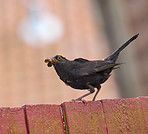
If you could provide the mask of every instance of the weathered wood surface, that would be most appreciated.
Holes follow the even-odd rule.
[[[146,123],[144,119],[144,114],[142,109],[141,108],[140,103],[140,99],[136,98],[138,99],[128,98],[130,99],[119,99],[105,100],[101,101],[103,102],[103,105],[105,117],[106,122],[108,131],[109,134],[144,134],[148,134],[147,128],[146,127]],[[147,109],[148,111],[148,108]]]
[[[79,102],[65,102],[60,105],[41,104],[37,105],[27,105],[17,108],[10,108],[8,107],[4,108],[0,108],[0,134],[66,134],[107,134],[148,134],[148,97],[146,96],[144,97],[133,98],[123,99],[109,99],[97,101]]]
[[[62,119],[61,109],[59,105],[51,105],[45,104],[47,105],[27,105],[23,108],[25,108],[25,113],[27,122],[28,130],[29,134],[64,134],[63,120]]]
[[[0,134],[27,134],[26,123],[25,121],[24,110],[23,108],[0,108]]]
[[[96,102],[91,101],[86,103],[80,102],[66,102],[62,104],[62,108],[63,108],[66,125],[67,129],[66,129],[68,133],[73,134],[98,134],[98,133],[102,134],[106,134],[105,122],[104,117],[102,105],[100,101],[94,101]]]
[[[148,132],[148,96],[144,96],[146,97],[139,97],[140,101],[140,105],[143,112],[144,118],[146,124],[147,130],[147,134]]]

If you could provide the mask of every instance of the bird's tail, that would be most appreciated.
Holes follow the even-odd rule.
[[[135,35],[125,43],[119,48],[113,52],[110,56],[103,60],[110,60],[115,62],[117,59],[120,52],[134,40],[137,38],[139,34],[138,34],[136,35]]]

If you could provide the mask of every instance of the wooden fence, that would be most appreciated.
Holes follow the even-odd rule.
[[[66,134],[107,134],[148,134],[148,96],[144,97],[133,98],[123,99],[108,99],[97,101],[90,101],[85,103],[81,102],[65,102],[60,105],[43,104],[35,105],[25,105],[21,107],[15,108],[4,107],[0,108],[0,134]]]

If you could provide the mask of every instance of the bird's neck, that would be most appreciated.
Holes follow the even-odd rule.
[[[56,72],[60,78],[61,80],[65,81],[69,75],[68,71],[67,73],[67,68],[64,66],[60,64],[59,66],[59,64],[55,64],[54,67],[56,71]],[[66,73],[65,74],[65,72],[66,72]]]

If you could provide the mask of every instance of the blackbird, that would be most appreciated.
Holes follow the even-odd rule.
[[[139,34],[137,34],[130,39],[119,48],[112,53],[111,55],[106,58],[102,60],[97,60],[91,61],[86,59],[80,58],[75,59],[73,60],[69,60],[64,57],[60,55],[57,55],[51,58],[46,58],[44,62],[47,63],[47,66],[50,67],[53,65],[60,79],[67,85],[75,89],[86,90],[90,91],[86,94],[74,100],[83,100],[81,99],[95,92],[95,89],[93,88],[97,88],[97,90],[92,100],[93,101],[95,101],[95,99],[101,87],[101,84],[105,82],[110,76],[111,71],[119,67],[120,63],[116,63],[116,61],[121,51],[127,46],[134,40],[138,37]]]

